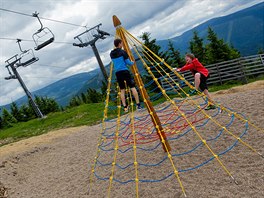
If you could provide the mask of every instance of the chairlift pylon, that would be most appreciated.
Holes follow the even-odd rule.
[[[46,27],[43,27],[43,25],[40,20],[38,16],[39,13],[36,12],[32,14],[32,16],[37,18],[41,26],[39,30],[37,30],[37,32],[32,35],[32,37],[36,45],[35,50],[39,50],[46,46],[54,41],[55,36],[54,35],[50,29]]]
[[[35,57],[34,53],[32,49],[24,50],[22,50],[20,43],[22,41],[21,39],[17,39],[17,42],[19,46],[19,48],[21,52],[21,54],[19,56],[20,60],[19,58],[18,64],[17,62],[16,65],[17,67],[21,66],[25,67],[39,60],[39,58]]]

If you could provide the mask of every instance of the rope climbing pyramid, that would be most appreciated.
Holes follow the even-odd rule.
[[[116,37],[121,38],[125,49],[131,60],[135,61],[135,57],[143,66],[144,70],[138,70],[136,63],[132,67],[132,71],[145,108],[139,111],[136,110],[130,90],[126,89],[127,102],[130,106],[128,114],[122,111],[120,97],[120,91],[113,78],[113,64],[111,65],[101,131],[99,136],[97,152],[91,167],[89,193],[94,196],[98,193],[108,197],[117,197],[116,192],[121,188],[126,188],[127,195],[133,197],[143,197],[148,194],[147,190],[152,191],[151,185],[157,185],[161,182],[167,182],[166,187],[183,197],[187,196],[185,188],[184,174],[209,164],[213,163],[237,184],[238,182],[232,174],[233,170],[226,166],[223,156],[233,149],[239,143],[262,157],[261,153],[242,139],[251,128],[259,133],[263,133],[263,129],[259,128],[240,114],[220,104],[216,105],[216,109],[209,111],[204,110],[208,102],[206,96],[197,90],[197,95],[191,96],[188,91],[196,88],[162,59],[155,54],[126,30],[122,27],[118,18],[113,15],[113,21],[116,28]],[[163,88],[156,74],[163,78],[171,86],[169,90]],[[103,192],[93,192],[93,184],[99,182]],[[144,83],[141,76],[145,71],[152,80]],[[115,111],[116,115],[115,119],[110,119],[108,111]],[[141,186],[146,186],[144,191],[141,191]],[[176,74],[177,79],[171,77]],[[195,162],[190,165],[189,161]],[[117,93],[112,92],[117,89]]]

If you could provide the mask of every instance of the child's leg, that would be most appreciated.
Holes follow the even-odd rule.
[[[139,98],[138,93],[135,87],[132,87],[131,90],[134,97],[136,101],[136,104],[139,104]]]
[[[126,107],[125,94],[125,89],[122,89],[120,90],[121,94],[122,95],[120,95],[123,106]]]
[[[200,84],[201,78],[201,74],[200,73],[196,73],[194,77],[195,79],[195,87],[198,91]]]
[[[214,103],[208,90],[209,89],[206,89],[203,91],[206,96],[207,96],[209,104],[214,104]]]

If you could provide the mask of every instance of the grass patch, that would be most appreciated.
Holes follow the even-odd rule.
[[[34,119],[27,122],[21,122],[16,124],[12,127],[0,131],[0,140],[6,139],[10,140],[4,144],[11,142],[30,137],[42,134],[52,130],[79,126],[86,125],[90,126],[95,124],[100,123],[103,117],[104,107],[104,103],[95,103],[91,104],[86,104],[60,112],[52,113],[48,114],[47,118],[43,119]],[[110,118],[114,118],[114,111],[109,111],[110,115],[109,119]],[[1,141],[0,144],[1,146]]]

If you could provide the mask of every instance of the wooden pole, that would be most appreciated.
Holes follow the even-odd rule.
[[[163,150],[166,152],[171,151],[171,148],[168,142],[162,126],[159,118],[150,100],[147,92],[144,86],[144,84],[138,71],[138,69],[134,58],[129,47],[125,36],[123,32],[122,31],[118,31],[119,36],[122,40],[124,49],[128,54],[131,60],[134,61],[134,65],[132,67],[132,72],[134,73],[135,77],[135,81],[137,85],[142,96],[143,96],[145,105],[148,111],[151,116],[152,121],[154,126],[161,141],[163,146]],[[121,23],[119,19],[114,15],[113,17],[113,21],[114,27],[118,30],[118,29],[121,25]]]

